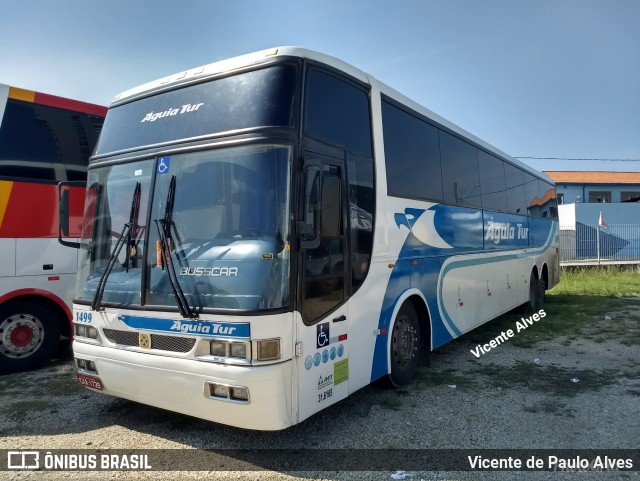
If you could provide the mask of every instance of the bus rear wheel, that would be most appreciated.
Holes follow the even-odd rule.
[[[388,380],[391,385],[395,387],[399,387],[408,383],[414,377],[418,367],[420,350],[420,330],[419,323],[415,308],[411,302],[405,302],[398,311],[391,335],[390,355],[391,365],[391,371],[388,376]]]
[[[541,284],[538,280],[533,270],[530,275],[529,284],[529,300],[527,304],[527,308],[531,311],[537,311],[541,303]]]
[[[10,302],[0,308],[0,372],[5,373],[19,372],[37,368],[43,365],[50,359],[58,345],[61,333],[60,324],[55,313],[50,312],[38,302],[20,301]]]

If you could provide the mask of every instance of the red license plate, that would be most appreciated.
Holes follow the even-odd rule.
[[[79,383],[86,387],[102,391],[103,387],[101,382],[99,378],[94,377],[85,375],[80,373],[76,373],[76,377]]]

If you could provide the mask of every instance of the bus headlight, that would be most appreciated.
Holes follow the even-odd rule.
[[[269,340],[260,340],[256,342],[257,352],[257,360],[262,361],[277,360],[280,356],[280,339],[271,339]]]
[[[97,340],[98,338],[98,333],[97,329],[93,326],[86,325],[82,324],[75,324],[75,337],[87,338]]]
[[[247,342],[224,341],[220,340],[209,340],[209,354],[214,357],[221,358],[228,358],[240,360],[248,362],[249,358],[248,353],[250,348]]]
[[[221,357],[225,357],[226,355],[226,344],[225,342],[217,341],[211,341],[210,344],[210,353],[212,356]]]
[[[283,357],[280,337],[273,339],[263,339],[251,341],[247,341],[220,339],[216,339],[202,340],[197,349],[195,354],[196,358],[204,361],[237,364],[243,364],[277,362]]]
[[[243,359],[247,359],[247,347],[245,343],[241,343],[231,342],[230,345],[230,357]]]

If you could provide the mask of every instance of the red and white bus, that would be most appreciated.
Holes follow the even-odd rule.
[[[79,237],[84,201],[84,185],[88,160],[94,149],[106,112],[105,107],[0,84],[0,373],[22,371],[40,366],[48,361],[58,346],[61,336],[71,337],[71,304],[77,267],[77,250],[63,246],[58,241],[58,181],[76,181],[81,185],[70,188],[70,237]]]

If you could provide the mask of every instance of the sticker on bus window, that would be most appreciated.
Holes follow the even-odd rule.
[[[317,349],[322,348],[330,343],[329,328],[330,324],[328,323],[318,324],[317,327]]]
[[[157,170],[158,174],[165,174],[169,172],[170,164],[170,159],[169,155],[164,157],[159,157],[158,161]]]

